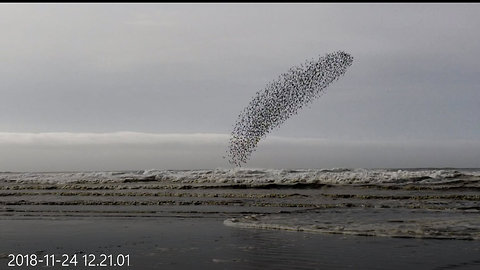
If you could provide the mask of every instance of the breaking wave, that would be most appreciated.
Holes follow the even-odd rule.
[[[340,185],[424,185],[461,184],[478,185],[480,178],[480,169],[352,169],[344,168],[322,169],[273,169],[245,168],[192,170],[155,170],[92,172],[67,172],[39,173],[27,172],[23,173],[11,172],[0,172],[0,181],[17,182],[21,183],[25,182],[52,183],[93,182],[99,183],[124,182],[128,181],[133,182],[167,182],[189,184],[200,184],[204,183],[215,184],[247,184],[251,185],[272,184],[286,185],[291,184],[317,184]]]

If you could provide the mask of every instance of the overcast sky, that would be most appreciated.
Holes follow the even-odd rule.
[[[326,93],[263,140],[247,166],[274,168],[377,167],[480,167],[480,4],[116,4],[1,4],[0,9],[1,40],[0,45],[0,171],[163,169],[180,169],[230,167],[224,158],[228,138],[237,116],[255,94],[291,67],[341,49],[354,57],[353,64],[342,78],[326,89]]]

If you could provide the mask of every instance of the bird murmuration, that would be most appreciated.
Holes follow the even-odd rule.
[[[322,95],[326,87],[344,75],[348,67],[352,65],[353,60],[352,56],[342,51],[332,53],[328,54],[316,60],[310,60],[299,66],[294,66],[267,85],[263,91],[258,91],[255,96],[244,110],[239,115],[237,121],[234,126],[229,143],[228,152],[229,161],[232,165],[239,166],[246,163],[256,149],[258,142],[274,129],[278,127],[293,115],[297,114],[300,109]]]

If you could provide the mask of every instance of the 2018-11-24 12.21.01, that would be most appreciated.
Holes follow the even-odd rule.
[[[94,254],[91,253],[87,254],[47,254],[43,255],[31,254],[8,254],[9,259],[7,265],[9,267],[26,267],[24,266],[33,267],[49,267],[53,266],[68,267],[120,267],[131,266],[130,255],[128,254]]]

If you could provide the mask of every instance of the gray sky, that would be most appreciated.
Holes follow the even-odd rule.
[[[480,167],[480,35],[480,4],[474,4],[140,4],[1,4],[0,9],[0,24],[2,36],[0,44],[0,170],[40,171],[45,170],[104,170],[162,168],[180,169],[230,167],[224,159],[228,137],[238,114],[256,93],[292,66],[337,50],[343,50],[354,56],[354,63],[343,77],[327,89],[327,93],[292,118],[262,141],[247,167],[287,167]]]

